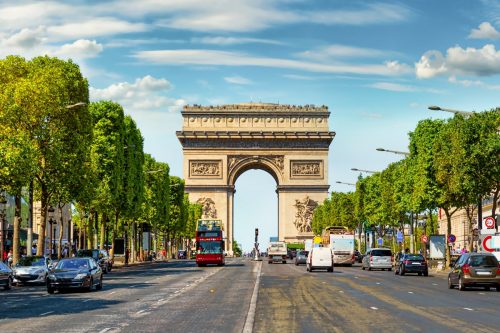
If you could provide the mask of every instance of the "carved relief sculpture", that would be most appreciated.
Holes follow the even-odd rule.
[[[291,161],[291,177],[323,177],[322,168],[322,161]]]
[[[307,196],[302,200],[295,200],[296,202],[294,206],[297,210],[295,217],[294,224],[299,232],[311,232],[312,228],[311,226],[314,209],[318,206],[318,202],[311,199]]]
[[[221,161],[190,161],[190,176],[198,177],[202,176],[215,177],[221,177]]]
[[[206,219],[211,218],[217,218],[217,211],[215,207],[215,203],[211,198],[207,198],[203,197],[199,199],[196,202],[202,206],[202,218]]]

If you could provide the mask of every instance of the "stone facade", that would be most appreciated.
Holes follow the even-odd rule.
[[[247,103],[221,106],[185,106],[182,112],[184,123],[182,131],[177,131],[177,136],[183,146],[185,187],[191,201],[201,203],[204,208],[203,212],[204,216],[222,218],[227,239],[225,250],[232,254],[233,230],[234,185],[238,177],[246,171],[252,169],[261,169],[271,174],[276,181],[278,198],[278,235],[280,240],[292,242],[312,238],[310,223],[314,208],[328,196],[328,149],[336,133],[329,131],[328,124],[329,113],[326,106],[318,107],[310,105],[298,106],[258,103]]]

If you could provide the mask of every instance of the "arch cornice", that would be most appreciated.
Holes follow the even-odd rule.
[[[259,169],[268,172],[275,180],[278,186],[284,182],[284,155],[228,155],[228,178],[228,186],[234,186],[238,177],[246,171],[252,169]]]

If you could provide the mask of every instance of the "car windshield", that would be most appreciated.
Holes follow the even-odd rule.
[[[424,259],[425,258],[421,255],[417,255],[411,254],[412,255],[408,255],[405,257],[407,260],[418,261],[423,261]]]
[[[199,254],[221,254],[222,252],[222,241],[200,241],[199,243],[198,241],[197,252]]]
[[[20,258],[16,265],[17,266],[44,266],[45,264],[45,258],[41,257],[37,257],[27,256],[29,257],[24,257]]]
[[[372,256],[391,256],[392,254],[393,253],[389,250],[381,249],[377,250],[372,250],[371,253]]]
[[[469,260],[469,265],[473,267],[495,267],[499,264],[494,256],[471,256]]]
[[[64,259],[66,260],[62,260],[57,264],[56,269],[85,269],[89,267],[89,263],[87,259]]]
[[[299,255],[304,256],[308,256],[308,253],[310,252],[306,251],[301,251],[300,250]]]
[[[79,250],[77,253],[77,257],[94,257],[94,251],[90,250]]]

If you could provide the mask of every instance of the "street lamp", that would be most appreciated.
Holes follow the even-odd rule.
[[[439,111],[450,112],[455,114],[459,114],[467,118],[474,114],[476,112],[464,111],[451,109],[439,107],[440,106],[429,106],[428,109],[434,111]]]
[[[376,148],[377,151],[386,152],[390,152],[396,154],[407,156],[411,155],[407,152],[404,152],[400,151],[392,150],[381,148]]]
[[[53,239],[55,235],[55,230],[54,232],[52,226],[55,221],[53,218],[53,217],[55,210],[52,206],[49,206],[48,210],[47,210],[49,217],[49,221],[48,221],[51,227],[50,228],[50,252],[49,254],[52,259],[52,257],[54,248]]]
[[[0,261],[3,260],[4,250],[4,222],[6,214],[5,215],[7,200],[4,194],[0,192]]]
[[[363,170],[364,169],[351,168],[351,171],[357,171],[367,173],[373,174],[377,173],[377,171]]]
[[[341,184],[352,186],[356,186],[356,184],[352,183],[337,181],[336,182],[336,183]]]

